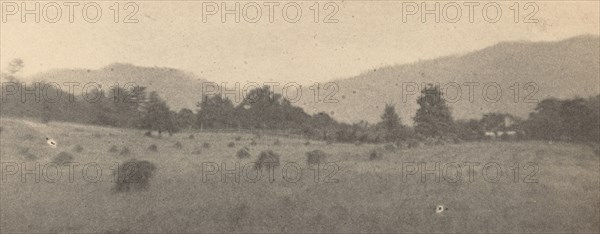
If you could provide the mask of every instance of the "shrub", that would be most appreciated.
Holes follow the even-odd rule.
[[[96,138],[102,138],[102,134],[98,133],[93,133],[92,136]]]
[[[124,192],[145,190],[149,186],[150,178],[152,178],[153,174],[156,169],[156,166],[150,162],[142,160],[131,159],[119,166],[118,170],[117,175],[112,174],[117,178],[114,189],[115,192]]]
[[[153,152],[157,152],[157,146],[154,144],[153,144],[149,146],[148,149],[149,150]]]
[[[148,132],[144,133],[144,136],[148,137],[152,137],[152,133],[150,131],[146,131]]]
[[[355,144],[356,146],[360,146],[364,143],[361,141],[355,141],[354,145]]]
[[[248,158],[251,157],[250,152],[249,154],[249,149],[246,147],[245,147],[241,149],[237,152],[236,156],[240,159]]]
[[[392,144],[386,144],[385,146],[384,144],[384,149],[389,152],[395,152],[396,150],[396,146]]]
[[[178,143],[177,141],[174,145],[174,147],[178,149],[182,149],[183,147],[182,143],[178,141]]]
[[[326,145],[330,145],[334,143],[333,142],[332,140],[326,140]]]
[[[275,146],[281,146],[281,143],[279,139],[276,139],[276,141],[274,143]]]
[[[320,150],[314,150],[306,153],[307,157],[307,164],[311,165],[318,164],[325,162],[327,155],[326,153]]]
[[[243,138],[240,136],[238,136],[234,138],[236,142],[237,141],[239,141]]]
[[[210,149],[210,144],[208,143],[203,143],[203,147],[208,149],[209,147]]]
[[[74,152],[79,153],[83,152],[84,148],[83,147],[79,145],[75,145],[73,149]]]
[[[251,146],[256,146],[257,144],[257,143],[253,138],[250,143]]]
[[[235,147],[235,143],[234,142],[230,142],[226,145],[230,148],[231,148]]]
[[[188,136],[188,139],[194,139],[195,138],[194,134],[192,134]]]
[[[125,147],[120,151],[119,155],[121,156],[125,156],[130,154],[130,150],[126,147]]]
[[[304,144],[305,146],[309,146],[310,145],[310,141],[306,141]]]
[[[379,160],[383,159],[383,153],[379,150],[376,149],[372,150],[369,156],[369,160]]]
[[[269,169],[272,167],[276,167],[280,165],[279,155],[270,150],[266,151],[264,151],[259,154],[258,160],[255,165],[255,169],[260,170],[262,169],[263,165],[267,167]]]
[[[114,153],[118,152],[118,151],[117,147],[113,145],[113,146],[110,147],[108,151],[110,153]]]
[[[72,162],[74,158],[72,155],[66,152],[60,152],[53,160],[52,162],[62,166],[69,162]]]

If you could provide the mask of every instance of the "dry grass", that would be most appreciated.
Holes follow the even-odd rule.
[[[278,233],[282,232],[375,233],[443,233],[599,233],[600,205],[597,201],[600,187],[600,158],[591,146],[556,142],[467,142],[459,145],[449,144],[433,147],[403,148],[401,157],[388,155],[377,161],[367,160],[373,148],[372,143],[359,146],[343,143],[302,145],[307,140],[279,138],[285,147],[273,148],[274,137],[264,135],[262,143],[252,147],[252,153],[277,149],[281,166],[274,170],[276,181],[271,183],[263,167],[261,180],[255,183],[245,181],[243,171],[241,183],[234,183],[230,174],[226,183],[222,182],[219,171],[203,183],[201,162],[224,163],[231,171],[238,148],[223,147],[239,133],[198,133],[195,141],[185,141],[186,152],[169,147],[160,148],[168,157],[143,152],[157,140],[144,137],[136,130],[120,130],[109,141],[107,136],[101,141],[91,136],[91,129],[102,133],[117,132],[112,128],[89,126],[81,127],[90,133],[58,137],[59,149],[47,147],[43,134],[36,133],[16,120],[8,123],[2,117],[2,162],[25,162],[28,170],[32,170],[35,162],[25,160],[19,152],[22,147],[44,160],[44,155],[54,156],[62,150],[71,151],[70,146],[79,144],[85,147],[85,154],[73,154],[77,163],[74,181],[69,183],[68,168],[64,165],[61,180],[55,183],[45,182],[42,175],[38,184],[30,173],[22,183],[20,174],[4,176],[0,192],[1,214],[0,224],[3,233],[99,233],[124,230],[131,233],[191,233],[198,232],[221,233]],[[125,144],[137,160],[151,162],[156,168],[146,189],[129,188],[129,192],[112,193],[115,157],[107,151],[112,144],[121,149]],[[306,152],[318,149],[328,153],[327,161],[339,164],[339,170],[333,175],[340,183],[323,183],[324,178],[332,171],[322,168],[316,183],[312,170],[304,170],[300,182],[292,183],[281,179],[284,162],[300,162],[305,169]],[[428,174],[422,184],[420,171],[403,179],[403,162],[426,162],[428,170],[438,161],[443,174],[443,165],[452,162],[479,162],[480,166],[474,167],[474,179],[469,183],[466,165],[462,169],[462,181],[450,182],[441,177],[437,183],[433,174]],[[81,177],[81,166],[91,162],[99,163],[103,171],[102,182],[91,183]],[[482,176],[482,164],[495,162],[502,166],[503,175],[497,183],[486,182]],[[72,130],[72,124],[50,123],[45,131],[57,136]],[[524,179],[533,173],[533,168],[524,168],[527,162],[538,163],[537,183],[525,183]],[[518,183],[513,181],[513,163],[519,163]],[[438,215],[434,211],[438,204],[450,208]],[[23,134],[38,136],[34,141],[22,141]],[[218,147],[206,151],[202,146],[202,141]],[[199,148],[203,150],[202,155],[189,155],[190,150]],[[248,173],[251,178],[258,172],[250,168]],[[260,158],[253,153],[251,162]],[[188,134],[176,136],[183,140]],[[242,136],[249,141],[252,135]]]

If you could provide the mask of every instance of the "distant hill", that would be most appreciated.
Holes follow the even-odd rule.
[[[460,85],[463,97],[455,103],[449,103],[455,119],[476,118],[487,112],[507,112],[524,118],[537,104],[522,102],[528,93],[523,87],[527,82],[536,82],[538,89],[531,99],[541,100],[548,97],[567,98],[578,96],[585,97],[600,94],[600,38],[596,36],[581,36],[557,42],[505,42],[477,51],[461,55],[451,56],[408,64],[390,66],[372,70],[351,78],[335,80],[340,89],[335,96],[339,103],[314,102],[314,92],[307,87],[303,88],[302,99],[294,104],[304,108],[307,113],[326,112],[336,119],[346,122],[354,122],[366,120],[372,123],[379,121],[386,103],[394,103],[404,123],[410,124],[418,107],[416,103],[417,95],[411,95],[403,102],[402,83],[439,83],[443,86],[452,82]],[[59,83],[64,82],[97,82],[106,87],[117,82],[122,85],[129,82],[148,87],[149,91],[157,91],[175,111],[185,107],[195,110],[195,105],[201,98],[202,82],[208,81],[190,73],[170,68],[144,67],[116,63],[97,70],[71,69],[55,70],[31,76],[28,80],[47,80]],[[496,82],[502,88],[502,96],[497,103],[486,102],[482,96],[482,86]],[[479,86],[474,87],[474,102],[468,101],[469,89],[464,82],[478,82]],[[510,86],[515,83],[520,84],[519,101],[515,104],[513,91]],[[451,87],[449,96],[455,96],[456,90]],[[321,91],[322,97],[328,92]],[[491,92],[489,96],[494,97],[495,93]]]
[[[533,99],[541,100],[548,97],[566,98],[578,96],[585,97],[600,94],[600,36],[581,36],[557,42],[505,42],[477,51],[458,56],[451,56],[408,64],[385,67],[366,72],[360,75],[346,79],[336,80],[340,90],[336,96],[340,103],[317,103],[313,101],[312,92],[308,88],[303,91],[303,101],[296,103],[309,112],[326,111],[336,119],[348,122],[363,120],[378,122],[386,103],[394,103],[404,123],[412,123],[412,119],[418,107],[416,103],[417,95],[409,95],[405,102],[402,101],[402,82],[431,83],[439,82],[442,86],[451,82],[459,83],[462,90],[462,98],[458,101],[450,104],[455,119],[466,118],[479,118],[483,113],[495,111],[510,113],[525,118],[533,109],[536,103],[524,103],[523,100],[528,93],[523,87],[527,82],[535,82],[539,88]],[[502,88],[502,96],[497,103],[486,102],[482,97],[483,85],[497,83]],[[474,87],[474,102],[469,102],[469,87],[463,84],[466,82],[477,82],[481,85]],[[514,92],[510,86],[515,83],[520,84],[520,101],[514,102]],[[450,87],[448,96],[455,97],[456,89]],[[490,88],[489,97],[495,97],[494,89]]]
[[[29,81],[48,81],[55,82],[62,85],[65,82],[79,82],[81,85],[74,90],[76,95],[81,94],[82,86],[87,83],[92,82],[99,83],[104,91],[109,90],[111,86],[118,84],[122,87],[128,83],[134,83],[138,85],[147,87],[149,91],[156,91],[165,99],[172,109],[177,110],[185,107],[195,110],[195,105],[201,98],[202,83],[207,81],[191,73],[176,69],[160,67],[142,67],[129,64],[115,63],[97,70],[75,69],[59,69],[37,74],[28,78]],[[64,86],[63,90],[68,92],[68,87]]]

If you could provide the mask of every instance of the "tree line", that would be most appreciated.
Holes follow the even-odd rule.
[[[268,86],[251,89],[242,102],[236,105],[230,100],[219,95],[205,96],[198,102],[196,111],[183,108],[178,112],[173,111],[156,92],[147,92],[146,87],[137,87],[130,89],[115,87],[105,92],[97,90],[87,95],[97,97],[92,101],[64,92],[42,82],[40,89],[47,89],[47,93],[63,93],[53,100],[42,98],[36,99],[30,96],[24,103],[20,91],[34,89],[25,85],[15,94],[8,96],[4,85],[0,92],[2,96],[1,115],[24,118],[38,118],[43,122],[60,121],[119,127],[143,129],[153,131],[173,133],[181,130],[216,129],[287,130],[310,139],[343,142],[393,142],[414,139],[420,140],[433,139],[449,141],[466,140],[483,140],[485,131],[514,131],[518,139],[564,140],[575,141],[599,141],[600,129],[599,120],[600,96],[562,100],[551,98],[541,101],[527,119],[523,120],[506,113],[488,113],[483,115],[481,119],[454,120],[450,110],[438,86],[430,85],[424,87],[417,101],[419,108],[414,117],[414,126],[404,125],[393,104],[386,104],[380,122],[374,124],[363,121],[351,124],[336,121],[324,112],[311,115],[273,91]],[[19,83],[11,69],[10,74],[2,74],[5,81]],[[508,117],[512,122],[510,126],[505,125]]]

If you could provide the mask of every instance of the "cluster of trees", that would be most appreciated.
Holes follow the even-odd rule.
[[[449,140],[483,140],[485,131],[517,131],[520,138],[537,139],[587,141],[599,141],[600,129],[599,121],[600,95],[589,99],[576,98],[567,100],[547,99],[541,101],[526,121],[504,113],[487,113],[480,119],[454,120],[438,86],[429,85],[423,89],[417,101],[419,108],[415,114],[413,127],[404,125],[393,104],[386,104],[379,123],[372,124],[363,121],[351,124],[337,122],[326,113],[306,114],[302,108],[291,105],[290,101],[270,90],[268,86],[250,90],[244,100],[236,105],[230,100],[217,95],[203,97],[197,104],[197,112],[186,108],[174,113],[156,92],[147,92],[144,87],[136,87],[129,90],[117,87],[112,88],[106,93],[99,91],[86,95],[95,97],[92,102],[42,83],[39,87],[21,86],[18,91],[37,89],[45,90],[45,94],[51,93],[56,98],[24,96],[19,92],[15,95],[3,95],[5,87],[0,91],[2,96],[1,115],[19,117],[39,118],[44,122],[55,120],[109,126],[145,129],[171,133],[183,129],[235,129],[288,130],[292,133],[299,134],[311,139],[346,142],[391,142],[413,138],[420,139],[433,138]],[[19,83],[14,74],[22,67],[22,61],[12,62],[8,73],[1,77],[6,81]],[[505,122],[507,117],[514,121],[509,130]]]

